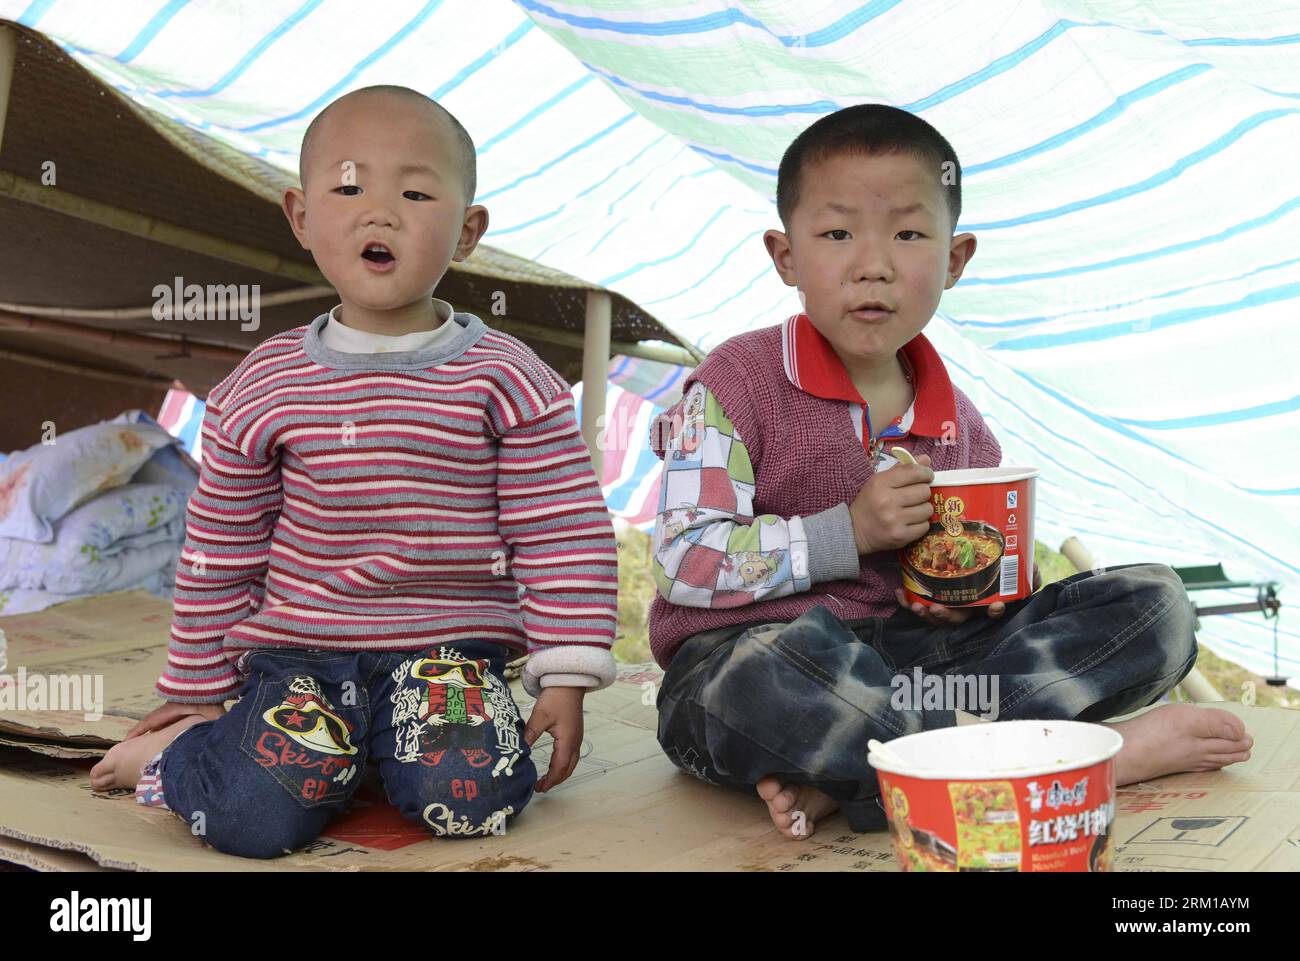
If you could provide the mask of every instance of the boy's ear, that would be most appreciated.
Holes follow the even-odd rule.
[[[286,188],[282,201],[282,209],[296,238],[304,250],[310,250],[307,241],[305,230],[306,205],[304,192],[299,188]]]
[[[971,233],[964,233],[954,237],[951,243],[950,248],[947,277],[944,289],[950,289],[956,284],[963,272],[965,267],[973,257],[977,244],[976,236]]]
[[[456,262],[462,262],[470,256],[485,233],[488,225],[489,217],[487,208],[482,205],[471,205],[466,210],[461,234],[452,258]]]
[[[783,282],[788,286],[797,286],[798,282],[793,269],[791,247],[788,237],[784,232],[774,229],[770,229],[765,232],[763,239],[767,250]]]

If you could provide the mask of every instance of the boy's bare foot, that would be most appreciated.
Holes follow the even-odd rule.
[[[818,819],[835,811],[839,806],[838,802],[824,793],[805,785],[783,784],[773,775],[758,780],[757,787],[758,795],[767,803],[770,815],[776,827],[788,837],[802,839],[812,835]]]
[[[1166,704],[1133,718],[1107,725],[1120,732],[1126,743],[1115,758],[1116,784],[1125,785],[1174,773],[1217,770],[1227,765],[1249,760],[1253,741],[1240,718],[1224,710],[1188,704]]]
[[[197,723],[209,720],[201,715],[195,714],[185,716],[167,727],[131,738],[116,745],[90,770],[92,789],[96,791],[105,791],[117,788],[135,788],[147,763],[182,732]]]

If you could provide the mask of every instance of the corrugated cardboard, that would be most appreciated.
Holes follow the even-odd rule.
[[[141,590],[111,593],[92,598],[58,604],[43,611],[0,618],[7,642],[7,677],[15,680],[20,667],[47,675],[103,675],[103,719],[87,720],[84,712],[64,711],[0,712],[0,736],[11,734],[59,739],[105,749],[122,738],[135,722],[161,703],[152,687],[160,671],[159,651],[165,652],[171,620],[170,605]]]
[[[97,872],[106,873],[112,870],[98,864],[90,858],[82,854],[20,841],[10,838],[0,837],[0,860],[11,865],[19,865],[43,872]]]
[[[897,868],[887,834],[852,834],[839,814],[825,821],[807,841],[787,840],[776,833],[759,799],[705,784],[675,769],[655,742],[654,688],[661,673],[652,666],[626,667],[616,685],[587,697],[583,757],[570,780],[534,800],[501,838],[433,839],[420,825],[405,821],[385,800],[371,770],[349,811],[333,820],[320,840],[281,860],[259,861],[226,856],[204,846],[180,819],[167,812],[138,806],[129,792],[91,793],[87,773],[94,760],[39,756],[31,747],[57,747],[65,732],[80,738],[107,739],[108,732],[122,731],[158,703],[150,690],[164,659],[168,606],[139,592],[68,603],[33,615],[0,620],[10,640],[9,672],[24,663],[30,668],[105,672],[106,718],[92,724],[78,717],[0,718],[9,746],[0,747],[0,835],[28,844],[17,855],[0,846],[0,858],[53,867],[54,851],[82,853],[104,867],[148,870],[622,870],[893,871]],[[1256,743],[1251,761],[1220,772],[1177,775],[1119,791],[1116,869],[1134,871],[1300,870],[1300,712],[1219,704],[1245,718]],[[512,690],[526,716],[533,701],[516,685]],[[540,770],[549,758],[545,737],[534,752]]]

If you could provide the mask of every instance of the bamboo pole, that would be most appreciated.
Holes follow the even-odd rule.
[[[1076,536],[1070,536],[1060,546],[1059,551],[1080,572],[1094,569],[1094,561],[1091,553]]]
[[[13,64],[18,58],[18,36],[10,26],[0,23],[0,147],[4,147],[4,122],[9,113],[9,91],[13,89]]]
[[[31,366],[35,366],[87,377],[120,383],[135,387],[144,387],[156,390],[169,388],[173,382],[170,377],[153,377],[146,375],[132,375],[84,365],[55,360],[14,350],[0,349],[0,358]]]
[[[88,308],[34,305],[0,302],[0,310],[41,317],[126,320],[133,319],[153,319],[154,306],[119,308]],[[269,307],[334,296],[334,288],[322,286],[309,286],[265,293],[259,292],[257,303],[259,307]],[[180,307],[173,307],[174,311],[179,312]],[[242,302],[236,306],[248,306]]]
[[[0,147],[2,147],[5,124],[12,85],[12,78],[16,57],[16,32],[8,25],[0,24]]]
[[[83,308],[39,308],[44,316],[34,316],[26,313],[31,306],[0,303],[0,327],[11,330],[24,330],[150,349],[173,348],[182,340],[193,357],[237,363],[246,355],[247,349],[212,340],[165,332],[153,335],[103,329],[55,318],[87,316],[94,317],[103,315]],[[503,318],[493,318],[490,326],[518,336],[530,337],[572,347],[583,347],[584,337],[574,332],[557,331],[526,322]],[[694,360],[671,346],[653,347],[634,343],[614,341],[610,345],[611,353],[638,356],[665,363],[694,366]],[[128,319],[142,312],[146,316],[153,308],[129,308],[113,313],[115,319]]]
[[[1189,674],[1183,678],[1179,685],[1190,700],[1199,703],[1224,701],[1224,698],[1198,668],[1193,667]]]
[[[1179,685],[1190,700],[1198,703],[1224,701],[1223,697],[1195,666]],[[1060,552],[1080,571],[1097,571],[1091,551],[1075,536],[1071,536],[1060,546]]]
[[[33,321],[48,319],[55,322],[67,318],[83,318],[123,320],[152,318],[153,307],[100,309],[40,306],[0,302],[0,324],[19,329],[44,330],[99,340],[112,331],[68,322],[59,327],[42,327]],[[573,332],[555,330],[521,320],[493,317],[490,326],[516,336],[572,347],[583,347],[584,335]],[[696,366],[694,358],[679,348],[666,345],[650,346],[634,342],[611,341],[610,348],[612,354],[623,354],[659,362],[690,367]],[[139,344],[166,342],[171,343],[183,336],[190,346],[200,345],[239,352],[236,361],[248,351],[224,342],[161,332],[157,335],[130,335],[143,339]],[[285,303],[328,296],[334,289],[312,287],[292,291],[274,292],[259,298],[261,306]],[[117,332],[120,338],[127,332]]]
[[[490,317],[489,326],[522,338],[533,338],[558,345],[586,349],[586,340],[584,334],[547,328],[529,322],[501,317]],[[669,345],[647,345],[636,342],[612,341],[607,343],[610,356],[620,354],[670,364],[691,367],[698,365],[696,359],[684,349]],[[591,294],[608,294],[602,291],[588,291],[589,299]]]
[[[64,189],[51,190],[37,182],[0,170],[0,195],[37,206],[137,237],[253,268],[269,274],[288,277],[315,285],[324,285],[328,282],[313,265],[293,261],[261,249],[237,243],[88,198],[75,195]]]
[[[37,182],[0,170],[0,195],[135,236],[310,284],[307,290],[273,292],[260,299],[266,306],[312,298],[317,289],[323,297],[333,291],[316,267],[265,251],[60,190],[52,191]],[[645,346],[637,342],[610,342],[607,329],[602,340],[616,353],[669,364],[694,367],[704,358],[697,349],[668,346]],[[2,142],[16,52],[16,31],[0,23],[0,146]],[[563,346],[587,346],[584,337],[523,321],[494,319],[493,326],[534,339]],[[81,310],[2,304],[0,309],[59,317],[81,316],[119,319],[152,316],[152,308]],[[588,291],[589,313],[592,294],[610,295],[603,291]]]
[[[6,330],[29,331],[147,350],[174,350],[178,345],[177,341],[124,331],[108,330],[46,318],[29,317],[0,310],[0,326]],[[235,366],[246,356],[247,350],[211,345],[185,337],[183,343],[189,356],[201,359],[228,362]]]
[[[5,196],[140,238],[249,267],[273,275],[292,278],[329,291],[325,277],[314,267],[250,246],[237,243],[88,198],[75,195],[64,189],[51,190],[34,181],[0,170],[0,196]],[[700,361],[699,352],[671,346],[646,346],[636,342],[610,342],[608,324],[601,338],[606,348],[620,354],[672,364],[693,367]],[[493,318],[492,325],[506,331],[560,346],[588,347],[584,336],[520,320]],[[13,31],[0,27],[0,93],[4,87],[3,54],[5,36],[12,38]],[[588,290],[588,310],[590,314],[591,294],[602,294],[608,302],[609,292]],[[293,292],[273,292],[268,298]],[[96,316],[82,311],[82,316]],[[125,308],[132,312],[141,308]]]
[[[148,240],[259,270],[272,275],[287,277],[330,290],[322,274],[313,266],[290,260],[264,250],[237,243],[73,194],[63,189],[51,190],[34,181],[0,170],[0,195]],[[617,353],[665,363],[694,367],[699,361],[696,352],[673,346],[646,346],[636,342],[610,342],[606,332],[606,344]],[[526,321],[492,318],[492,325],[509,333],[563,346],[585,346],[583,335],[561,331]],[[606,291],[587,291],[602,294],[609,296]]]
[[[603,452],[600,440],[600,429],[604,415],[610,350],[611,312],[611,297],[606,291],[589,291],[587,295],[584,334],[582,375],[583,391],[582,416],[582,433],[588,447],[598,482],[603,482]]]

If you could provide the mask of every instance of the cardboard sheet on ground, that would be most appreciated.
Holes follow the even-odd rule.
[[[828,820],[806,841],[790,841],[775,833],[760,800],[697,781],[673,767],[655,742],[654,688],[661,674],[654,666],[626,667],[613,687],[588,696],[582,759],[568,782],[534,800],[502,837],[433,839],[424,828],[401,818],[369,771],[350,809],[333,820],[320,840],[276,862],[229,857],[204,846],[175,815],[135,804],[130,792],[92,793],[87,773],[95,757],[50,756],[58,750],[97,754],[158,703],[151,689],[164,660],[169,607],[141,591],[67,603],[32,615],[0,619],[9,641],[9,676],[21,665],[31,670],[104,674],[104,718],[90,722],[76,712],[0,713],[0,859],[51,870],[90,866],[138,870],[630,870],[895,871],[888,834],[853,834],[839,815]],[[1251,761],[1217,773],[1179,775],[1121,789],[1115,826],[1117,871],[1300,870],[1300,712],[1218,704],[1244,717],[1256,743]],[[546,737],[534,749],[539,769],[549,760]],[[516,684],[512,690],[526,715],[533,702]]]
[[[85,854],[21,841],[11,838],[0,836],[0,861],[11,867],[15,865],[45,872],[94,872],[107,873],[113,870],[100,865]]]
[[[34,709],[35,692],[31,688],[0,699],[0,741],[13,738],[45,740],[102,751],[124,737],[136,721],[161,703],[152,688],[160,670],[159,651],[164,659],[171,619],[170,605],[142,590],[118,592],[56,605],[39,612],[0,618],[6,641],[7,662],[0,683],[15,689],[20,687],[20,670],[46,677],[60,676],[64,695],[93,700],[97,683],[102,696],[102,706],[76,702],[76,710]],[[39,702],[48,705],[49,689],[58,685],[47,684]],[[17,709],[19,696],[28,702],[23,710]]]

